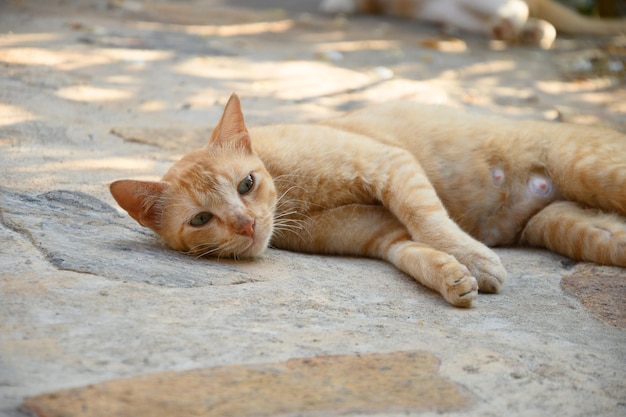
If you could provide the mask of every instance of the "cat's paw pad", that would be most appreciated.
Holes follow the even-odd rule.
[[[455,262],[454,270],[447,273],[445,278],[442,283],[441,292],[446,301],[455,306],[460,307],[470,307],[477,296],[478,292],[478,285],[477,281],[466,267]]]
[[[348,14],[356,12],[356,6],[357,8],[356,0],[323,0],[320,5],[320,11],[331,14],[334,13],[348,13]]]

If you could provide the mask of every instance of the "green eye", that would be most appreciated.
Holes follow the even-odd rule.
[[[238,186],[238,190],[239,194],[243,195],[250,191],[253,188],[254,184],[254,179],[252,175],[253,174],[249,174],[244,180],[242,180]]]
[[[206,212],[203,212],[199,213],[190,220],[189,223],[192,226],[201,226],[205,224],[209,221],[210,221],[213,216],[211,213]]]

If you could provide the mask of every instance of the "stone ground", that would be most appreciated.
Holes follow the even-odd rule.
[[[513,415],[622,416],[626,414],[626,272],[622,269],[575,263],[541,250],[497,249],[510,274],[508,283],[499,295],[480,295],[474,309],[455,309],[387,264],[373,260],[305,255],[272,250],[256,262],[196,260],[169,251],[115,207],[106,185],[118,178],[157,179],[178,156],[205,141],[232,90],[240,94],[249,125],[315,121],[375,102],[401,98],[505,115],[611,126],[626,133],[625,38],[559,38],[552,51],[506,46],[475,37],[448,38],[434,26],[372,17],[333,18],[316,14],[316,1],[139,1],[53,0],[49,1],[5,0],[0,7],[0,416],[17,417],[26,409],[40,416],[87,416],[418,415],[491,416]]]

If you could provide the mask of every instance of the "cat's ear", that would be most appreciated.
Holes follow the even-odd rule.
[[[252,153],[250,137],[247,128],[246,128],[242,111],[240,101],[237,95],[234,92],[230,97],[226,105],[222,116],[218,124],[215,128],[209,140],[208,146],[219,146],[227,144],[234,147]]]
[[[159,228],[161,212],[158,209],[157,203],[165,190],[167,189],[168,183],[162,182],[138,181],[134,180],[121,180],[113,182],[110,186],[110,192],[119,205],[128,212],[130,216],[143,226],[156,230]]]

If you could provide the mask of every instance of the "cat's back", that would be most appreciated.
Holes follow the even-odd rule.
[[[516,131],[516,127],[511,124],[511,120],[495,116],[470,113],[466,111],[441,105],[433,105],[418,103],[410,101],[392,101],[358,110],[341,117],[329,120],[325,124],[373,137],[380,141],[405,147],[417,142],[422,146],[428,141],[439,143],[446,145],[453,143],[459,145],[470,142],[476,143],[487,140],[491,137],[501,137],[507,133]]]
[[[371,139],[363,137],[357,133],[336,128],[331,126],[307,124],[278,124],[251,128],[250,133],[254,150],[267,165],[283,166],[286,170],[296,166],[304,169],[310,165],[322,170],[323,166],[318,165],[320,160],[326,160],[330,162],[335,159],[339,159],[342,154],[349,153],[351,147],[361,142],[362,147],[367,147],[367,142]]]
[[[495,154],[508,154],[513,160],[529,153],[536,157],[548,147],[560,147],[568,144],[581,145],[615,146],[616,150],[622,153],[626,136],[610,129],[528,119],[516,119],[494,115],[477,113],[441,105],[432,105],[406,101],[393,101],[358,110],[341,117],[329,120],[325,124],[374,138],[379,141],[406,148],[419,157],[424,156],[424,160],[441,155],[447,159],[479,151]]]

